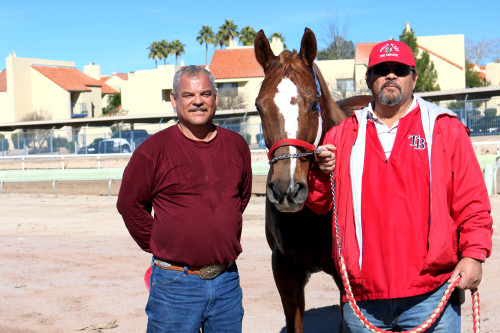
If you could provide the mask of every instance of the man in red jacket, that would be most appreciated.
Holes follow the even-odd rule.
[[[124,172],[117,203],[117,207],[132,237],[143,250],[152,254],[152,272],[150,280],[150,292],[146,310],[148,317],[147,332],[198,332],[202,326],[204,332],[241,332],[243,315],[242,296],[236,260],[241,251],[242,214],[250,200],[252,175],[250,149],[242,136],[232,131],[216,126],[212,122],[218,101],[216,88],[212,74],[199,66],[187,66],[179,70],[174,77],[171,99],[179,120],[177,124],[161,131],[150,137],[135,150]]]
[[[342,251],[354,296],[365,317],[374,325],[386,330],[408,330],[416,327],[425,321],[436,307],[446,288],[448,282],[460,275],[459,289],[474,289],[480,284],[482,272],[482,263],[490,255],[492,228],[489,199],[481,171],[465,128],[451,111],[437,107],[412,94],[418,77],[412,51],[406,44],[396,41],[386,41],[375,46],[370,55],[366,78],[366,82],[374,97],[372,102],[326,134],[321,153],[318,157],[318,168],[313,168],[310,176],[308,206],[321,215],[332,208],[332,196],[328,174],[334,172],[339,229],[342,240]],[[446,305],[443,313],[430,329],[431,332],[460,332],[460,303],[452,301]],[[348,303],[344,307],[346,332],[369,332],[354,314]],[[334,261],[338,261],[338,251],[334,249]]]

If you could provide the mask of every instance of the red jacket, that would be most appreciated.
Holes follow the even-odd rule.
[[[430,193],[431,191],[428,247],[421,273],[435,276],[444,274],[443,281],[450,275],[458,262],[458,255],[483,261],[490,255],[492,244],[492,223],[489,200],[482,173],[469,138],[462,124],[445,110],[417,98],[421,108],[424,127],[430,128],[429,141],[431,152],[430,168],[431,172]],[[374,285],[366,285],[378,278],[373,276],[368,279],[364,277],[359,264],[359,250],[355,234],[353,196],[350,174],[350,164],[352,148],[358,135],[358,119],[355,114],[325,134],[324,144],[329,143],[336,145],[336,166],[334,171],[335,183],[335,194],[340,234],[342,241],[341,247],[354,295],[358,300],[390,298],[380,293],[365,294],[364,290],[375,290]],[[332,206],[332,198],[329,177],[321,174],[313,169],[309,178],[309,196],[306,205],[320,215],[328,212]],[[333,239],[333,258],[338,269],[338,254],[334,224]],[[457,228],[460,236],[458,241]],[[407,239],[410,245],[412,239]]]

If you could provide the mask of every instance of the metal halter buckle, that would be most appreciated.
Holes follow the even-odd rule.
[[[214,279],[220,275],[224,269],[225,268],[224,266],[226,265],[216,264],[212,264],[203,267],[200,269],[199,274],[200,278],[204,280],[210,280]]]

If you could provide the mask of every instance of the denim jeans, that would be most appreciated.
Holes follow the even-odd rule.
[[[404,331],[412,329],[425,322],[436,308],[448,285],[446,282],[444,285],[431,292],[421,295],[410,297],[393,299],[373,300],[358,302],[358,306],[365,317],[375,326],[384,330],[399,331]],[[459,333],[461,329],[460,305],[452,304],[449,299],[440,316],[435,322],[426,332],[443,333]],[[344,328],[345,332],[364,333],[370,331],[364,327],[360,320],[357,318],[349,304],[345,303],[343,307],[344,311]]]
[[[169,332],[190,333],[197,333],[203,327],[203,333],[222,332],[242,332],[243,309],[242,304],[242,292],[239,281],[239,276],[237,267],[235,263],[214,280],[203,280],[199,276],[173,270],[166,270],[154,265],[150,282],[151,288],[146,310],[148,316],[147,333]]]

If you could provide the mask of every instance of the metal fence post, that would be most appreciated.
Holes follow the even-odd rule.
[[[49,141],[50,139],[50,154],[53,155],[53,135],[54,127],[53,127],[50,132],[50,136]]]

